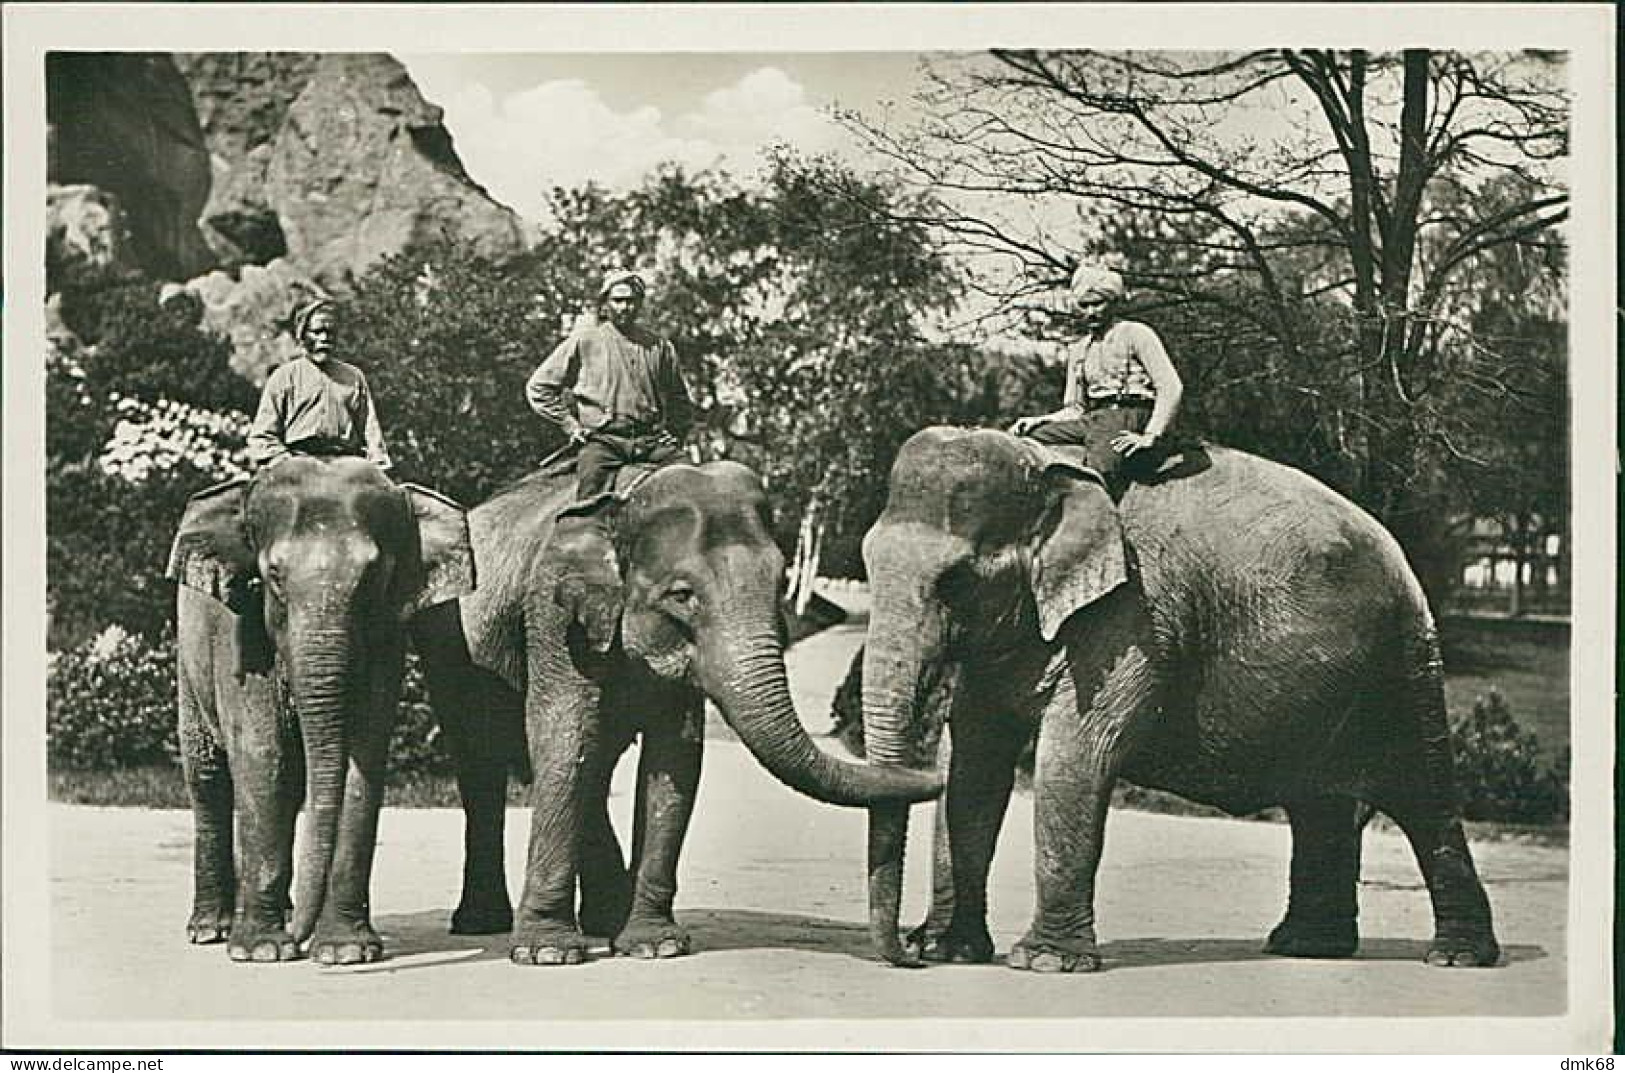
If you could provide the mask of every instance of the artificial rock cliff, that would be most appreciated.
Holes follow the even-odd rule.
[[[471,180],[458,159],[438,108],[423,99],[400,62],[380,54],[238,53],[55,53],[46,62],[49,136],[48,288],[97,287],[139,276],[181,284],[204,301],[206,323],[233,338],[237,368],[256,381],[293,350],[284,328],[289,310],[309,292],[344,293],[375,262],[424,242],[450,240],[499,261],[522,250],[526,240],[518,217]]]

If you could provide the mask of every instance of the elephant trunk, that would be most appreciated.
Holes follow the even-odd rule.
[[[300,943],[309,938],[324,906],[333,862],[349,761],[347,716],[351,703],[354,642],[348,627],[323,623],[290,632],[291,691],[305,747],[309,810],[309,837],[300,863],[292,935]]]
[[[782,643],[768,630],[758,637],[724,636],[717,643],[715,660],[702,660],[702,688],[716,701],[725,719],[764,768],[786,785],[817,800],[837,805],[863,807],[889,803],[928,800],[939,795],[944,784],[940,772],[897,766],[888,767],[842,761],[820,750],[807,733],[791,701],[784,664]]]
[[[866,756],[877,765],[906,765],[921,736],[923,700],[947,704],[934,688],[943,644],[942,615],[926,614],[924,608],[896,607],[883,600],[876,602],[864,655],[862,707]],[[883,806],[870,809],[868,847],[868,891],[871,940],[878,955],[890,964],[913,967],[920,962],[905,951],[899,940],[899,923],[908,822],[908,807]]]

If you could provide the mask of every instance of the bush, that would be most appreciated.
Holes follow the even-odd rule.
[[[173,624],[173,585],[163,577],[169,549],[189,495],[214,482],[210,475],[185,464],[152,475],[144,484],[136,484],[103,472],[92,459],[71,465],[52,465],[46,472],[46,498],[48,646],[55,651],[76,647],[114,624],[154,641]]]
[[[1502,694],[1494,690],[1476,700],[1471,713],[1452,725],[1451,734],[1457,783],[1465,819],[1520,823],[1544,824],[1566,820],[1568,813],[1568,780],[1569,760],[1567,750],[1548,766],[1541,766],[1537,735],[1519,726]]]
[[[177,762],[175,655],[173,635],[165,630],[154,643],[113,624],[88,641],[54,656],[47,673],[47,752],[54,768],[77,770],[144,766]]]
[[[47,731],[49,760],[53,769],[71,771],[125,769],[178,762],[174,635],[166,628],[154,642],[113,624],[91,639],[53,657],[47,676]],[[423,676],[415,657],[409,657],[398,720],[392,737],[388,769],[391,774],[438,775],[453,771],[429,707]]]
[[[389,751],[388,770],[392,780],[397,774],[440,775],[453,772],[454,766],[434,718],[429,702],[425,679],[416,656],[409,653],[402,688],[400,708]]]

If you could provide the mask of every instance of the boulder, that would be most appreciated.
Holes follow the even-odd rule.
[[[382,258],[425,240],[451,239],[499,261],[524,249],[524,235],[519,219],[469,178],[454,150],[439,108],[423,100],[402,64],[384,54],[189,54],[180,57],[212,156],[214,183],[204,214],[204,231],[223,264],[266,263],[280,256],[328,290],[343,293],[352,279]]]
[[[48,180],[59,186],[94,186],[116,198],[126,216],[130,258],[152,277],[178,279],[206,270],[215,262],[196,224],[208,196],[211,181],[209,160],[186,83],[168,53],[48,53],[46,59],[49,138]]]
[[[116,285],[142,274],[127,216],[116,195],[90,184],[53,185],[47,187],[46,240],[46,275],[48,292],[58,292],[65,288],[94,289]]]
[[[220,269],[189,281],[183,286],[203,303],[202,322],[205,327],[229,338],[233,348],[231,368],[258,386],[262,384],[272,368],[300,353],[290,331],[292,310],[319,292],[312,282],[285,258],[279,258],[264,266],[244,265],[235,277]]]

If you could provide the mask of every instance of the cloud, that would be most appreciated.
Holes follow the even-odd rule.
[[[743,177],[757,170],[762,148],[782,142],[812,152],[839,148],[844,136],[809,100],[806,89],[779,68],[762,66],[730,85],[708,92],[692,110],[670,116],[652,103],[617,112],[594,86],[579,79],[547,81],[499,98],[484,84],[469,83],[436,98],[467,171],[495,197],[532,220],[545,217],[545,191],[554,186],[571,187],[594,181],[613,189],[630,189],[659,164],[672,160],[692,169],[723,165]]]

